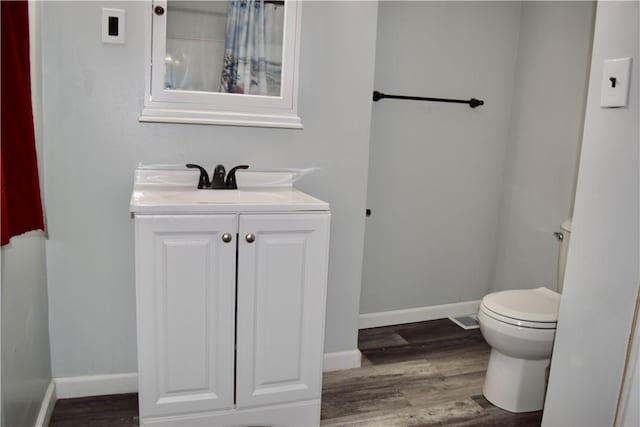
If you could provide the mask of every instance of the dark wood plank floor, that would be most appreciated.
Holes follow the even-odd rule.
[[[124,394],[57,400],[52,415],[49,425],[51,427],[78,427],[82,426],[103,427],[136,427],[139,425],[138,418],[138,397],[137,393]]]
[[[363,354],[363,368],[326,373],[323,381],[322,426],[367,427],[425,427],[429,426],[488,427],[531,427],[540,425],[542,412],[512,414],[494,407],[482,397],[481,390],[490,350],[478,330],[466,331],[446,319],[364,330],[359,333],[359,347]],[[102,427],[125,427],[138,426],[136,393],[107,396],[57,400],[50,424],[51,427],[89,426]]]
[[[464,330],[447,319],[361,330],[359,336],[359,347],[363,355],[363,367],[359,369],[325,373],[323,385],[322,426],[413,427],[440,426],[497,427],[501,426],[526,427],[540,426],[542,412],[513,414],[495,407],[482,397],[481,392],[490,351],[479,330]]]

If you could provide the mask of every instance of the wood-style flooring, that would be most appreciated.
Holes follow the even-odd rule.
[[[363,368],[325,373],[323,381],[322,412],[322,426],[409,427],[444,426],[495,427],[502,426],[525,427],[540,426],[542,412],[513,414],[493,406],[482,395],[482,388],[490,351],[479,330],[464,330],[447,319],[361,330],[359,334],[359,347],[363,355]]]
[[[438,426],[481,427],[531,427],[540,425],[542,412],[512,414],[495,407],[482,397],[481,391],[490,350],[478,330],[465,331],[447,319],[362,330],[359,335],[359,347],[363,355],[363,368],[325,373],[323,381],[322,410],[322,426],[369,427],[417,427]],[[136,393],[107,396],[57,400],[50,423],[50,427],[90,426],[101,427],[127,427],[138,426]]]

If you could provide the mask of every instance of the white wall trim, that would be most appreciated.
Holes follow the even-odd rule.
[[[480,300],[470,301],[455,303],[398,310],[360,314],[359,319],[359,329],[363,329],[384,326],[440,319],[467,314],[474,313],[478,311],[480,304]]]
[[[361,368],[361,352],[357,349],[354,350],[329,353],[325,353],[324,356],[323,372],[327,372],[341,370],[356,368]]]
[[[35,427],[47,427],[49,424],[56,400],[56,388],[53,378],[49,384],[46,390],[45,394],[41,403],[40,409],[35,423]]]
[[[54,378],[55,385],[54,392],[58,399],[126,393],[134,393],[138,391],[138,378],[137,373],[128,373],[124,374],[114,374],[68,377]],[[359,350],[354,350],[330,353],[324,354],[324,363],[323,372],[357,368],[361,367],[361,354]]]
[[[137,373],[127,373],[123,374],[113,374],[85,376],[55,378],[56,391],[58,398],[71,398],[91,396],[137,392],[138,388],[138,379]]]

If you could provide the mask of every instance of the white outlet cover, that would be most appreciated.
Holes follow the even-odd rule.
[[[123,44],[125,41],[125,9],[120,9],[102,8],[102,42],[106,43]],[[109,35],[109,17],[114,17],[118,19],[118,36]]]
[[[601,97],[600,107],[626,107],[628,98],[630,77],[631,61],[631,57],[621,58],[605,60],[604,63],[602,78]]]

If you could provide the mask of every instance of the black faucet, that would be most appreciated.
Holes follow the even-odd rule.
[[[234,167],[228,172],[225,184],[226,187],[232,189],[237,189],[236,176],[236,171],[239,169],[247,169],[250,167],[247,165],[239,165]]]
[[[211,189],[226,189],[225,180],[225,172],[226,174],[225,167],[220,164],[216,166],[212,175],[211,184]]]
[[[227,175],[225,181],[225,175],[226,171],[224,166],[219,163],[214,170],[211,180],[209,180],[209,176],[207,172],[203,167],[196,164],[186,164],[186,168],[196,168],[200,170],[200,175],[197,189],[237,189],[236,177],[235,174],[238,169],[248,169],[249,165],[239,165],[232,168]]]
[[[199,181],[198,183],[198,187],[196,188],[201,189],[210,188],[211,184],[210,185],[209,177],[207,172],[203,167],[196,164],[186,164],[187,169],[188,168],[195,168],[199,169],[200,173]]]

